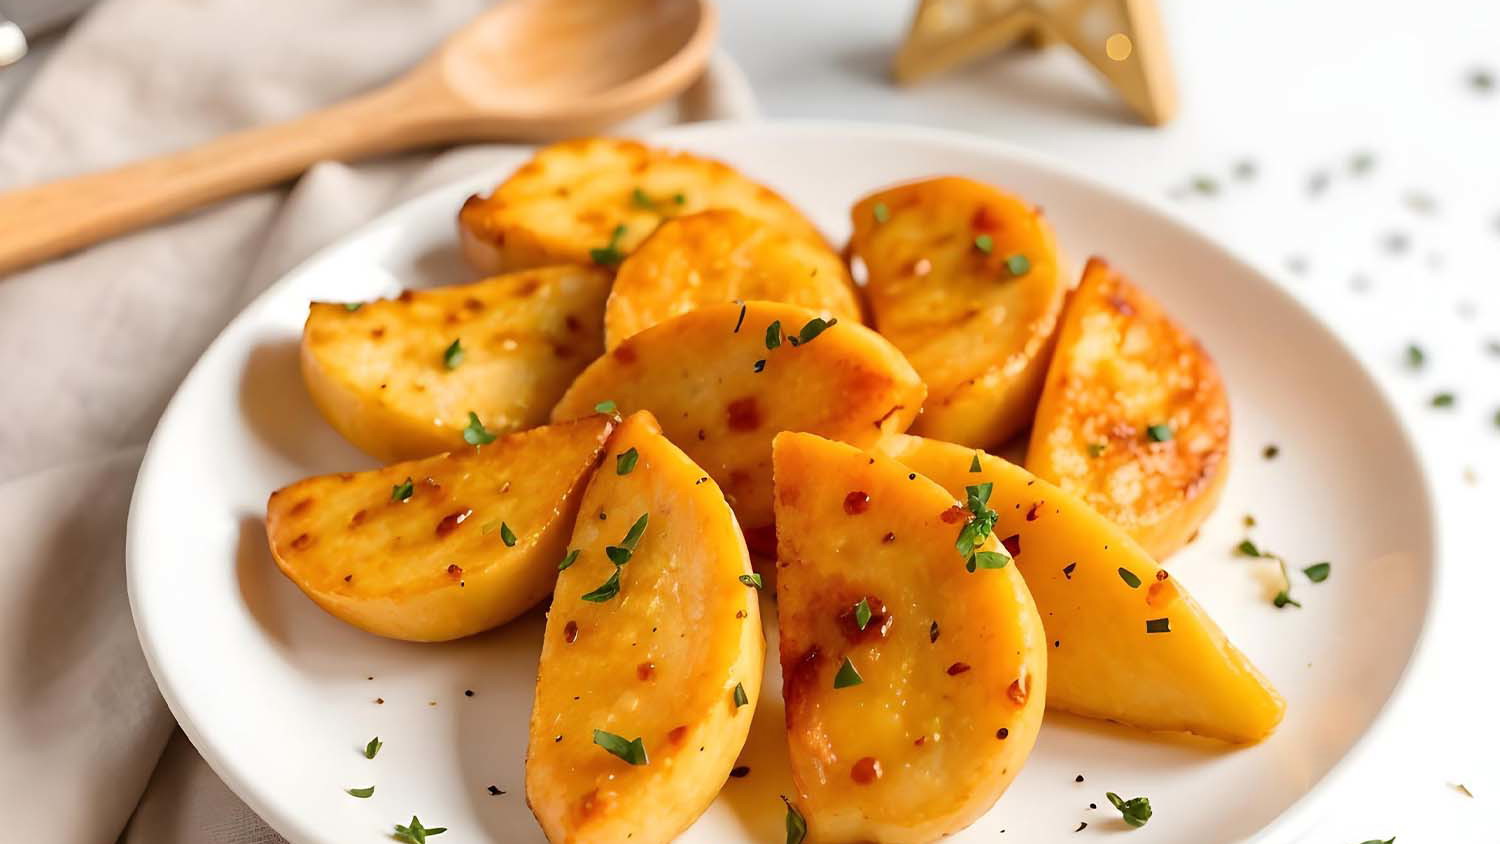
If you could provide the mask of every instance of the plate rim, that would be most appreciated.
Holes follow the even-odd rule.
[[[1412,676],[1431,659],[1433,623],[1445,574],[1444,527],[1433,477],[1410,422],[1400,411],[1392,392],[1375,376],[1373,366],[1326,319],[1255,262],[1187,220],[1183,214],[1154,197],[1116,185],[1050,155],[1001,140],[956,130],[910,124],[836,119],[710,120],[627,136],[652,145],[673,146],[728,133],[761,132],[792,142],[823,134],[870,137],[966,150],[1004,160],[1062,181],[1078,183],[1149,216],[1256,280],[1284,305],[1300,312],[1322,338],[1352,363],[1367,390],[1374,395],[1392,420],[1396,434],[1415,466],[1424,517],[1430,526],[1428,546],[1419,551],[1428,560],[1426,587],[1418,628],[1388,696],[1382,701],[1365,730],[1316,782],[1248,840],[1262,844],[1295,840],[1317,822],[1316,807],[1341,788],[1381,736],[1393,728],[1393,714],[1413,691]],[[185,387],[237,326],[262,310],[290,283],[366,239],[377,229],[392,227],[419,205],[433,204],[465,183],[496,182],[514,169],[515,161],[492,164],[433,186],[394,205],[328,243],[289,269],[242,307],[205,348],[177,386],[152,429],[133,487],[125,535],[126,587],[133,625],[152,679],[177,724],[217,777],[271,827],[293,841],[315,841],[318,834],[296,817],[281,813],[276,804],[244,777],[190,717],[170,676],[163,670],[138,601],[148,554],[137,525],[146,506],[143,493],[164,448],[159,437],[163,422],[175,412]],[[506,157],[521,161],[540,145],[505,146]]]

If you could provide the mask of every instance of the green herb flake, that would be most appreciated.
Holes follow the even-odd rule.
[[[977,551],[973,556],[975,567],[979,569],[1001,569],[1007,566],[1013,559],[1007,554],[995,551]]]
[[[579,549],[573,549],[568,552],[560,562],[558,566],[559,571],[565,570],[575,563],[580,553]]]
[[[674,204],[681,206],[685,204],[687,200],[684,192],[675,192],[672,197]]]
[[[739,333],[747,313],[747,306],[741,301],[737,321],[732,333]]]
[[[616,456],[616,474],[621,476],[630,474],[634,469],[637,463],[639,455],[636,447],[632,447]]]
[[[776,320],[767,326],[765,333],[765,345],[768,350],[777,349],[782,343],[782,329],[780,321]]]
[[[989,537],[998,518],[998,513],[986,506],[994,484],[987,482],[966,487],[967,502],[966,506],[972,518],[962,527],[955,542],[955,546],[959,553],[968,562],[967,569],[974,572],[978,562],[973,559],[975,551]]]
[[[764,370],[766,363],[766,359],[759,359],[754,362],[752,369],[755,373],[759,373]]]
[[[786,806],[786,816],[785,821],[786,835],[785,844],[803,844],[807,834],[807,825],[805,820],[798,810],[794,807],[784,794],[781,798]]]
[[[1149,799],[1144,797],[1136,797],[1126,801],[1113,792],[1107,792],[1106,796],[1110,803],[1120,812],[1125,823],[1132,827],[1138,828],[1144,826],[1150,820],[1152,813]]]
[[[1244,539],[1236,548],[1237,552],[1242,555],[1254,558],[1265,556],[1252,540]],[[1253,517],[1247,517],[1247,525],[1253,524]]]
[[[508,547],[514,547],[517,542],[517,537],[510,527],[503,521],[500,526],[500,536],[503,543]]]
[[[364,755],[366,759],[374,759],[384,745],[377,736],[371,739],[364,748]]]
[[[1105,453],[1107,446],[1103,443],[1090,443],[1087,447],[1088,456],[1092,458],[1097,458],[1101,456]]]
[[[614,415],[618,413],[617,403],[613,400],[605,400],[595,404],[594,409],[597,413]]]
[[[796,336],[787,338],[793,346],[799,346],[813,340],[827,329],[837,324],[837,319],[825,320],[820,317],[815,317],[807,322]]]
[[[582,596],[582,600],[597,603],[604,603],[616,597],[620,590],[620,567],[617,565],[610,577],[598,587]]]
[[[1450,408],[1455,406],[1457,400],[1456,395],[1450,392],[1441,392],[1434,395],[1430,401],[1430,405],[1435,408]]]
[[[741,575],[737,578],[742,584],[759,590],[763,588],[763,576],[759,573],[753,573],[745,575]]]
[[[455,369],[463,362],[465,355],[465,351],[461,345],[460,339],[455,339],[444,351],[442,357],[444,367],[449,370]]]
[[[346,793],[354,797],[362,799],[367,799],[371,797],[375,790],[374,786],[362,788],[352,788],[346,789]]]
[[[656,210],[656,203],[639,187],[635,187],[632,192],[631,199],[631,203],[634,207],[646,210]]]
[[[1250,514],[1246,514],[1243,518],[1243,523],[1246,528],[1254,528],[1257,524],[1256,518]]]
[[[1216,195],[1219,191],[1219,183],[1211,177],[1203,175],[1195,175],[1190,182],[1190,186],[1193,191],[1202,195],[1209,196]]]
[[[342,305],[346,311],[351,312],[357,311],[364,306],[365,302],[347,302]]]
[[[1409,344],[1405,350],[1405,360],[1408,367],[1414,369],[1420,369],[1426,364],[1426,355],[1423,349],[1419,346],[1415,344]]]
[[[1119,567],[1117,572],[1121,579],[1132,589],[1138,589],[1141,585],[1141,581],[1139,577],[1129,570],[1123,567]]]
[[[480,446],[491,443],[496,439],[496,435],[488,432],[475,412],[470,411],[468,415],[469,423],[463,431],[463,438],[469,445]]]
[[[598,265],[612,268],[616,267],[623,261],[624,255],[619,246],[620,242],[628,230],[624,224],[619,224],[613,230],[607,245],[603,247],[590,249],[589,253],[591,260]]]
[[[1385,840],[1371,839],[1360,843],[1362,844],[1395,844],[1397,838],[1393,837]]]
[[[737,683],[733,691],[733,699],[736,709],[747,705],[749,702],[748,696],[744,688],[742,683]]]
[[[1328,579],[1331,572],[1331,562],[1316,562],[1302,570],[1305,576],[1313,583],[1321,583]]]
[[[1149,634],[1162,633],[1170,633],[1170,629],[1169,618],[1148,619],[1146,622],[1146,632]]]
[[[1284,585],[1283,589],[1278,592],[1273,598],[1273,604],[1276,608],[1280,609],[1290,605],[1299,608],[1303,606],[1298,602],[1290,597],[1291,582],[1287,566],[1284,560],[1278,557],[1277,559]]]
[[[631,559],[633,555],[633,549],[612,545],[605,548],[606,557],[616,566],[622,566],[628,563]]]
[[[649,514],[642,514],[633,524],[622,541],[622,545],[634,551],[649,523]]]
[[[873,217],[877,223],[884,223],[889,221],[890,217],[890,210],[884,202],[876,204],[873,208]]]
[[[840,689],[860,685],[863,681],[861,676],[849,658],[845,657],[833,681],[833,689]]]
[[[438,827],[428,828],[424,827],[417,817],[413,816],[409,824],[404,826],[399,824],[395,826],[394,838],[407,844],[426,844],[427,837],[437,835],[447,831],[445,827]]]
[[[414,493],[414,485],[412,477],[408,476],[402,483],[393,486],[391,496],[391,501],[403,502],[411,498]]]
[[[593,739],[594,743],[632,766],[647,765],[649,761],[641,737],[628,741],[620,736],[596,728],[593,732]]]
[[[872,612],[866,598],[861,598],[859,602],[854,606],[854,619],[859,630],[864,631],[872,618]]]
[[[1018,253],[1007,257],[1005,261],[1007,269],[1012,277],[1018,277],[1026,275],[1029,272],[1031,265],[1028,257],[1023,254]]]
[[[968,472],[973,473],[980,473],[982,469],[979,458],[979,454],[977,451],[973,456]]]
[[[982,253],[987,255],[992,253],[994,246],[993,236],[986,234],[980,234],[974,238],[973,244],[976,249]]]
[[[1152,442],[1170,442],[1173,438],[1173,432],[1170,426],[1164,423],[1149,425],[1146,430],[1146,435]]]

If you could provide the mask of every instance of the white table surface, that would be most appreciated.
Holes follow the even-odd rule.
[[[768,117],[813,117],[913,123],[965,130],[1048,153],[1089,174],[1160,199],[1261,266],[1328,319],[1375,370],[1419,435],[1443,507],[1445,548],[1437,617],[1407,692],[1390,713],[1383,731],[1326,803],[1326,816],[1306,841],[1335,844],[1396,837],[1401,844],[1500,841],[1492,815],[1500,803],[1500,743],[1491,715],[1500,691],[1494,652],[1500,625],[1489,604],[1500,591],[1500,546],[1480,532],[1500,511],[1500,354],[1486,345],[1500,340],[1500,9],[1491,2],[1201,2],[1162,0],[1183,105],[1175,122],[1159,130],[1137,125],[1090,69],[1065,49],[1006,54],[909,90],[888,85],[886,68],[916,3],[910,0],[721,0],[724,45],[747,71]],[[45,57],[32,56],[19,67],[0,71],[0,116],[26,78]],[[1428,353],[1420,372],[1405,367],[1402,350],[1414,340]],[[1427,400],[1440,389],[1458,394],[1455,410],[1432,410]],[[1469,77],[1484,67],[1498,79],[1487,95]],[[1364,152],[1374,166],[1357,176],[1349,163]],[[1252,161],[1254,179],[1235,178],[1235,165]],[[1210,196],[1191,185],[1217,187]]]

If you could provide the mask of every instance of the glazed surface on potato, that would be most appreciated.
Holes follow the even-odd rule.
[[[1285,702],[1242,652],[1235,648],[1179,581],[1157,565],[1130,537],[1079,499],[1007,461],[962,446],[911,436],[894,436],[881,445],[885,452],[954,492],[981,481],[994,484],[991,505],[999,516],[994,532],[1009,546],[1041,613],[1049,648],[1048,704],[1080,715],[1111,720],[1149,730],[1187,732],[1231,742],[1256,742],[1270,735],[1283,716]],[[977,455],[981,471],[970,471]]]
[[[943,488],[891,459],[811,435],[787,432],[775,441],[776,520],[778,539],[777,587],[781,658],[792,771],[813,840],[828,842],[926,842],[961,829],[989,809],[1022,767],[1040,727],[1048,684],[1048,652],[1037,610],[1016,567],[969,569],[954,542],[965,526],[965,510]],[[992,535],[975,549],[998,557],[1003,550]]]
[[[1033,428],[1026,464],[1031,471],[1085,500],[1094,509],[1127,530],[1154,557],[1162,560],[1188,542],[1216,505],[1227,476],[1230,412],[1226,389],[1208,352],[1149,296],[1101,260],[1093,258],[1069,304]]]
[[[745,300],[780,301],[805,307],[825,317],[862,323],[862,316],[849,274],[841,258],[819,240],[791,234],[731,209],[712,209],[666,221],[620,265],[605,311],[605,348],[614,348],[621,340],[663,320],[706,305]]]
[[[396,298],[358,304],[312,303],[301,345],[302,372],[312,398],[330,424],[358,448],[384,461],[412,459],[466,446],[463,434],[473,412],[491,435],[539,426],[572,379],[602,352],[601,326],[610,277],[605,272],[583,268],[557,267],[503,275],[473,284],[405,292]]]
[[[791,234],[820,241],[818,230],[793,206],[769,188],[752,181],[725,163],[683,152],[657,148],[622,139],[596,138],[565,141],[539,150],[535,156],[496,188],[490,197],[471,196],[459,213],[459,228],[466,258],[479,270],[492,273],[562,263],[617,267],[620,259],[632,252],[663,220],[712,208],[733,208]]]
[[[532,713],[526,769],[526,799],[550,840],[557,842],[668,842],[707,809],[728,776],[748,732],[763,673],[764,646],[756,590],[739,579],[752,573],[745,543],[720,490],[683,452],[668,442],[648,413],[627,417],[609,442],[606,460],[587,488],[548,616]]]
[[[803,341],[820,323],[812,311],[781,303],[752,302],[709,306],[669,319],[625,340],[582,372],[553,411],[553,419],[566,419],[592,412],[598,402],[615,401],[620,411],[651,410],[667,434],[723,488],[748,534],[771,524],[771,441],[782,430],[806,431],[866,446],[887,432],[906,430],[921,403],[925,390],[913,369],[890,343],[864,326],[840,321]]]
[[[1063,276],[1051,229],[1039,210],[986,184],[949,176],[906,184],[869,195],[852,207],[852,253],[863,261],[868,275],[866,294],[875,327],[903,351],[929,387],[928,402],[913,429],[923,434],[978,447],[996,446],[1028,426],[1042,386],[1054,333],[1069,281]]]
[[[548,594],[556,577],[556,564],[571,527],[584,483],[600,455],[612,425],[606,417],[596,416],[501,437],[489,444],[364,472],[311,477],[273,492],[267,505],[266,528],[273,557],[284,574],[330,614],[373,634],[413,641],[443,641],[473,634],[499,625],[524,612]]]

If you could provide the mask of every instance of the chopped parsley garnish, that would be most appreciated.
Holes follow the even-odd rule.
[[[986,482],[976,485],[966,486],[967,508],[972,517],[961,529],[955,543],[957,550],[966,561],[966,568],[972,572],[978,567],[974,552],[989,537],[998,518],[998,513],[986,506],[992,491],[993,483]]]
[[[873,208],[873,217],[877,223],[886,223],[890,218],[890,211],[888,207],[885,203],[877,203]]]
[[[797,346],[807,343],[819,336],[823,331],[837,323],[837,319],[825,320],[820,317],[814,317],[805,324],[797,336],[789,337],[790,345]]]
[[[605,550],[606,556],[618,567],[629,562],[646,528],[649,518],[648,514],[643,514],[630,528],[619,546],[607,546]]]
[[[740,309],[737,321],[732,333],[739,333],[744,321],[747,311],[747,306],[742,301],[740,304]]]
[[[872,612],[866,598],[861,598],[859,602],[854,605],[854,619],[859,630],[862,631],[866,629],[872,617]]]
[[[342,305],[349,312],[355,312],[364,306],[365,302],[347,302]]]
[[[807,826],[805,820],[798,810],[797,810],[784,795],[780,797],[785,804],[787,812],[785,820],[786,834],[785,844],[803,844],[807,834]]]
[[[974,238],[973,244],[976,249],[982,253],[987,255],[992,253],[994,246],[993,236],[986,234],[980,234]]]
[[[514,547],[517,541],[517,537],[512,530],[503,520],[500,526],[500,536],[503,543],[508,547]]]
[[[617,565],[609,578],[597,588],[581,596],[583,600],[598,603],[604,603],[616,597],[620,590],[620,567]]]
[[[747,694],[742,683],[737,683],[733,691],[733,700],[736,707],[737,708],[747,705],[749,701]]]
[[[1430,401],[1431,406],[1435,408],[1448,408],[1453,407],[1456,403],[1456,395],[1450,392],[1441,392],[1434,395]]]
[[[643,743],[642,738],[638,737],[633,740],[627,741],[622,737],[596,728],[593,732],[593,739],[594,743],[631,765],[645,765],[649,762]]]
[[[1166,633],[1170,632],[1169,619],[1165,618],[1149,619],[1146,622],[1146,629],[1147,633]]]
[[[412,497],[414,493],[414,486],[413,479],[409,476],[401,483],[393,486],[390,500],[400,502],[405,501]]]
[[[1326,580],[1329,576],[1331,572],[1331,563],[1327,562],[1317,562],[1303,569],[1303,573],[1312,583],[1320,583]]]
[[[1408,366],[1413,369],[1419,369],[1423,367],[1426,361],[1426,355],[1423,349],[1419,346],[1415,344],[1410,344],[1406,347],[1405,354],[1405,359]]]
[[[849,658],[845,657],[833,681],[833,689],[840,689],[861,684],[863,679]]]
[[[470,411],[468,415],[469,423],[463,431],[463,438],[470,445],[479,446],[491,443],[495,440],[496,436],[486,430],[476,413]]]
[[[461,345],[460,339],[455,339],[445,350],[442,357],[445,368],[449,370],[455,369],[463,362],[465,355],[465,351]]]
[[[973,561],[975,567],[979,569],[1002,569],[1011,562],[1012,558],[1005,553],[994,551],[979,551],[974,554]]]
[[[1126,801],[1113,792],[1107,792],[1106,797],[1113,806],[1121,812],[1124,822],[1133,827],[1142,827],[1148,822],[1152,815],[1149,799],[1144,797],[1136,797]]]
[[[767,326],[765,333],[765,346],[769,350],[778,348],[782,343],[782,329],[780,321],[776,320]]]
[[[605,414],[617,414],[617,403],[613,400],[605,400],[598,403],[594,406],[594,410],[598,413]]]
[[[346,793],[354,797],[362,799],[367,799],[373,795],[375,787],[373,786],[362,788],[352,788],[346,789]]]
[[[579,549],[573,549],[568,552],[560,562],[558,566],[559,571],[565,570],[575,563],[580,553]]]
[[[643,189],[637,186],[632,192],[631,201],[633,206],[646,210],[655,210],[656,204],[644,191]]]
[[[383,744],[377,736],[369,741],[365,747],[363,752],[366,759],[374,759],[383,746]]]
[[[763,576],[759,573],[753,573],[746,575],[741,575],[737,578],[742,584],[759,590],[763,588]]]
[[[621,240],[627,232],[627,227],[623,224],[619,224],[613,229],[608,244],[603,247],[590,249],[589,253],[591,260],[596,264],[612,268],[617,266],[623,261],[624,255],[619,246]]]
[[[1139,577],[1124,567],[1119,567],[1117,571],[1120,577],[1130,588],[1135,589],[1140,588],[1141,582]]]
[[[426,844],[427,837],[437,835],[447,831],[444,827],[425,828],[415,815],[413,816],[409,825],[404,826],[399,824],[395,826],[394,838],[407,844]]]
[[[1106,449],[1106,445],[1103,443],[1090,443],[1087,447],[1088,455],[1092,458],[1097,458],[1103,455]]]
[[[978,451],[973,456],[968,471],[971,473],[980,473],[982,469],[979,458]]]
[[[616,456],[617,463],[616,467],[617,475],[627,475],[631,473],[637,464],[639,454],[635,447],[632,447]]]
[[[1023,254],[1018,253],[1007,257],[1005,262],[1008,271],[1014,277],[1022,276],[1028,273],[1031,267],[1029,259]]]
[[[1149,425],[1146,430],[1146,434],[1149,439],[1154,442],[1167,442],[1173,440],[1173,432],[1171,428],[1167,423]]]

